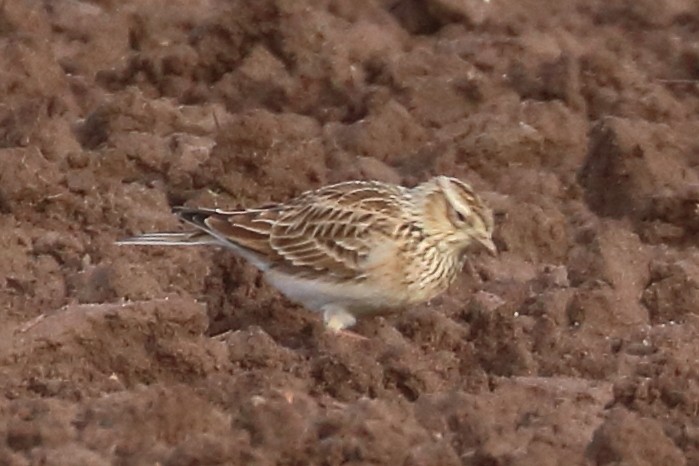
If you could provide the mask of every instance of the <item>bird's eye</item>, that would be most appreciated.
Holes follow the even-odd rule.
[[[464,214],[458,211],[456,211],[456,215],[459,222],[465,222],[466,218],[465,218]]]

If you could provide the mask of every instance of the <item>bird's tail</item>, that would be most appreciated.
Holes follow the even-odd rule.
[[[167,246],[190,245],[220,245],[220,241],[203,231],[199,230],[191,230],[193,231],[177,232],[150,233],[119,240],[115,243],[121,245],[146,245]]]
[[[179,219],[195,228],[194,230],[179,232],[149,233],[117,241],[120,245],[214,245],[230,247],[249,258],[249,255],[265,255],[273,253],[269,245],[269,235],[273,220],[260,217],[264,215],[276,215],[278,210],[264,209],[251,209],[240,211],[225,211],[214,209],[175,207],[172,211]]]

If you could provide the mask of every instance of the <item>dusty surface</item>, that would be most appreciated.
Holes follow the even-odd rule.
[[[699,465],[699,142],[699,8],[693,0],[578,1],[434,0],[336,1],[0,1],[0,465],[380,464],[401,465]],[[450,292],[430,303],[387,318],[362,321],[356,331],[369,339],[361,343],[324,334],[318,317],[288,303],[261,281],[258,273],[233,256],[206,249],[118,248],[113,240],[131,234],[176,226],[168,207],[181,204],[232,207],[281,200],[322,184],[356,178],[373,178],[412,184],[439,172],[469,179],[497,211],[498,258],[475,257]]]

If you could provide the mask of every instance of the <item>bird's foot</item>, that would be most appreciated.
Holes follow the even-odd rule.
[[[347,329],[356,323],[356,317],[341,307],[331,306],[325,306],[323,313],[323,317],[326,329],[339,336],[342,336],[358,340],[367,340],[367,338],[351,331]]]

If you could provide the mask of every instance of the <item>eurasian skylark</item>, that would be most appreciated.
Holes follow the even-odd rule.
[[[461,270],[469,252],[479,248],[495,253],[496,249],[491,237],[493,226],[492,214],[468,184],[451,177],[437,176],[413,188],[372,181],[355,181],[339,183],[304,193],[286,203],[234,211],[177,207],[172,211],[182,220],[195,228],[190,231],[146,234],[120,241],[120,244],[151,245],[215,245],[230,248],[263,272],[266,280],[290,299],[322,314],[327,328],[337,331],[353,326],[359,316],[381,313],[426,301],[446,290]]]

